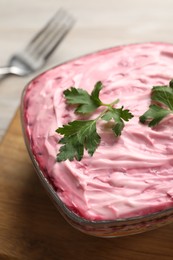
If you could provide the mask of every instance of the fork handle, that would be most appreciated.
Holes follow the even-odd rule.
[[[22,68],[15,66],[3,66],[5,67],[0,67],[0,79],[2,79],[6,76],[10,75],[10,74],[18,76],[22,76],[26,75],[26,74],[25,70],[24,72]]]
[[[2,79],[6,76],[10,75],[11,74],[18,76],[19,76],[23,75],[21,73],[21,69],[17,67],[13,66],[3,66],[5,67],[0,67],[0,79]]]
[[[1,79],[10,74],[12,74],[12,70],[11,67],[7,66],[8,67],[0,67],[0,79]]]

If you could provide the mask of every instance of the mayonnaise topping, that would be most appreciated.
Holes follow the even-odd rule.
[[[147,110],[150,103],[150,95],[152,86],[168,84],[169,80],[173,77],[173,45],[157,43],[146,43],[112,48],[68,62],[50,70],[39,76],[30,83],[26,90],[24,100],[24,108],[27,132],[33,153],[41,169],[51,182],[61,199],[68,207],[81,216],[90,220],[108,220],[131,217],[140,216],[166,209],[173,206],[173,115],[167,116],[155,129],[139,123],[139,117]],[[104,87],[100,93],[101,100],[108,103],[118,98],[120,102],[116,105],[121,108],[122,104],[125,109],[129,109],[134,116],[130,121],[125,123],[125,127],[120,137],[116,137],[106,122],[100,122],[97,126],[102,141],[92,158],[86,153],[81,161],[75,161],[56,162],[56,156],[60,147],[59,141],[61,136],[54,131],[62,125],[82,117],[74,114],[74,109],[66,104],[63,94],[64,90],[72,86],[85,89],[90,93],[97,81],[102,81]],[[98,112],[91,116],[95,117]]]

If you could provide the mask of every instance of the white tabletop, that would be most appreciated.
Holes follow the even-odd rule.
[[[74,28],[59,47],[43,69],[44,70],[69,59],[100,49],[123,44],[131,43],[152,41],[173,42],[173,0],[122,0],[118,1],[114,0],[89,0],[85,1],[79,0],[36,0],[25,1],[19,0],[0,0],[0,65],[5,65],[8,59],[13,53],[22,49],[29,40],[59,8],[62,7],[66,9],[75,16],[77,22]],[[9,77],[0,82],[0,139],[2,138],[20,102],[21,92],[28,81],[41,72],[39,71],[34,75],[23,78],[14,77]]]

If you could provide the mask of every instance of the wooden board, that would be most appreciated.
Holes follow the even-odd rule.
[[[18,111],[0,146],[0,244],[0,260],[7,259],[49,260],[53,259],[62,260],[88,260],[92,259],[97,260],[151,260],[173,260],[173,224],[161,228],[156,230],[141,234],[128,237],[108,239],[93,237],[84,234],[76,230],[67,223],[57,211],[39,181],[36,175],[29,158],[24,144],[20,124],[19,113]]]

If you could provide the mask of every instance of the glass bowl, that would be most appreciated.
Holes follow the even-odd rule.
[[[89,220],[82,217],[77,214],[72,210],[68,208],[58,195],[53,186],[50,179],[47,177],[41,169],[33,152],[32,147],[32,142],[29,138],[27,131],[27,122],[25,112],[25,108],[27,105],[25,101],[25,96],[28,89],[29,83],[24,89],[21,101],[21,119],[24,138],[28,152],[37,174],[41,182],[58,210],[67,221],[69,223],[75,228],[87,234],[100,237],[117,237],[130,235],[140,233],[154,229],[170,223],[173,221],[173,209],[172,207],[153,213],[142,216],[126,218],[120,218],[113,220]],[[43,76],[45,72],[31,81],[36,82],[39,76]],[[61,63],[58,67],[62,65]]]

